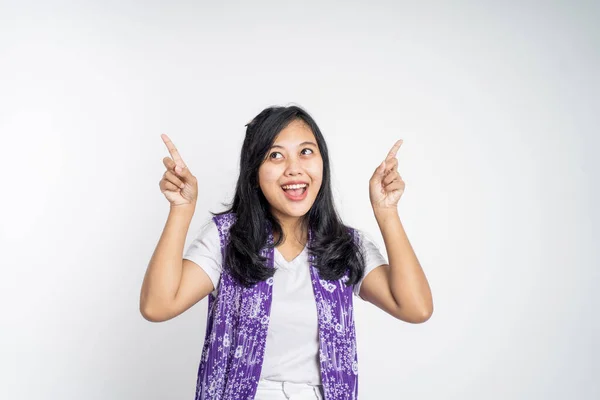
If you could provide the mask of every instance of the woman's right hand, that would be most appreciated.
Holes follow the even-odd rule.
[[[190,172],[173,143],[166,134],[160,135],[169,150],[171,157],[165,157],[163,160],[166,170],[159,184],[160,189],[170,203],[172,207],[186,206],[191,205],[195,207],[198,191],[197,180]]]

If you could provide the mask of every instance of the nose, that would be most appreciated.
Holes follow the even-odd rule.
[[[300,163],[297,159],[293,157],[289,159],[285,172],[285,175],[288,175],[293,176],[298,175],[302,173],[302,169]]]

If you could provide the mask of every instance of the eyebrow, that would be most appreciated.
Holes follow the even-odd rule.
[[[314,142],[308,141],[306,141],[299,144],[299,148],[301,146],[308,145],[312,145],[316,147],[318,147]],[[270,147],[273,148],[285,148],[282,146],[278,145],[274,145]]]

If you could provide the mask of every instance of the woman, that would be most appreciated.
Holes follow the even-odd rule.
[[[398,319],[412,323],[425,322],[434,311],[430,288],[400,221],[397,205],[405,186],[397,170],[397,152],[403,141],[396,142],[385,159],[375,170],[369,182],[370,201],[385,243],[389,265],[370,239],[360,231],[344,225],[335,210],[331,187],[331,178],[327,146],[318,126],[307,112],[296,106],[266,108],[248,124],[240,160],[240,173],[233,202],[228,210],[213,215],[182,257],[186,235],[195,209],[198,190],[196,180],[167,136],[161,135],[172,157],[163,159],[166,170],[159,185],[171,208],[165,228],[149,264],[141,290],[140,311],[149,321],[164,321],[179,315],[209,294],[209,311],[206,335],[198,375],[196,399],[356,399],[358,394],[358,373],[352,295],[359,296]]]

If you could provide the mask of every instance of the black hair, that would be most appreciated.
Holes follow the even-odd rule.
[[[323,135],[313,118],[303,109],[296,105],[285,107],[267,107],[248,123],[240,157],[240,171],[233,202],[225,205],[230,207],[225,211],[211,214],[218,215],[234,212],[237,219],[230,229],[230,240],[225,253],[224,262],[225,269],[240,283],[247,288],[274,275],[275,269],[265,266],[266,258],[259,254],[260,250],[266,246],[269,226],[278,237],[273,246],[277,246],[284,240],[282,228],[270,210],[270,206],[258,184],[258,171],[277,135],[293,121],[302,120],[311,130],[315,137],[323,162],[322,185],[311,208],[301,219],[301,223],[304,228],[312,228],[313,235],[312,242],[307,245],[308,255],[314,257],[314,264],[322,279],[331,280],[341,279],[348,270],[348,286],[357,283],[363,276],[365,263],[364,255],[353,239],[348,226],[344,225],[336,211],[332,195],[330,165],[328,151]]]

